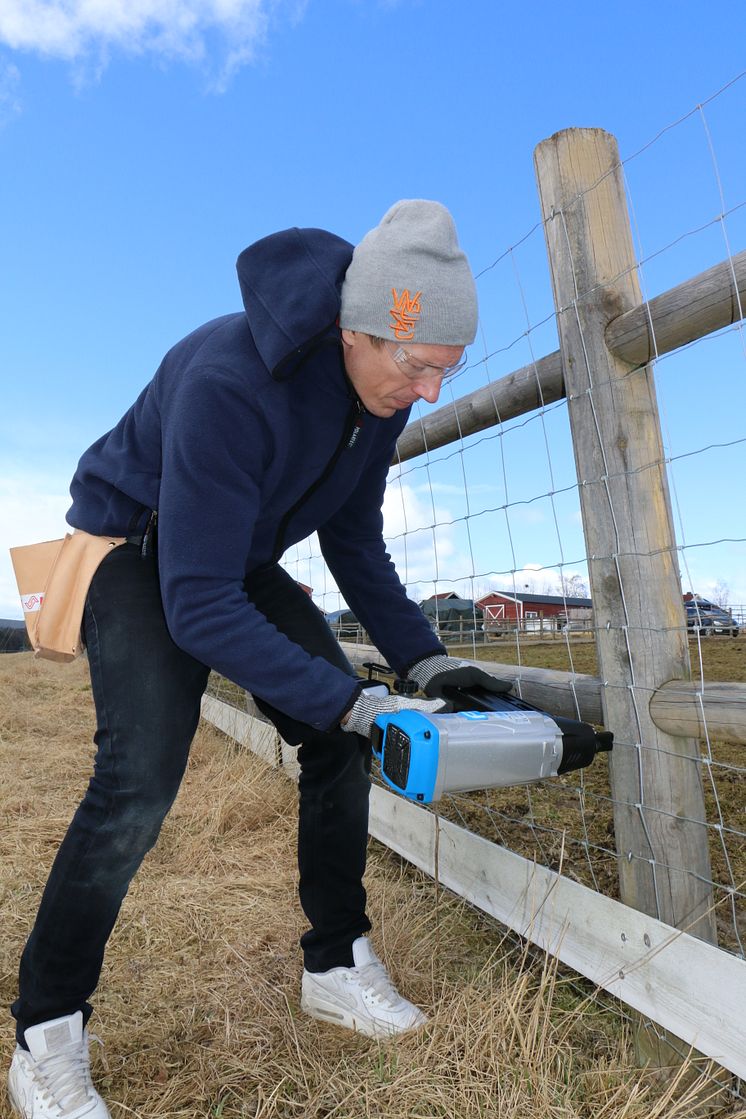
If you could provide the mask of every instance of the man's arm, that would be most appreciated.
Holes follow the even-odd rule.
[[[366,466],[361,481],[343,507],[318,530],[322,553],[347,604],[387,661],[401,675],[405,675],[409,666],[424,657],[446,652],[418,605],[408,597],[384,544],[382,508],[388,470],[395,448],[395,438],[386,442]]]
[[[324,731],[335,726],[356,695],[358,686],[352,678],[320,657],[313,657],[278,631],[248,600],[242,585],[260,505],[260,481],[273,452],[271,436],[249,401],[219,369],[207,368],[195,373],[176,390],[163,417],[163,459],[159,509],[159,566],[165,615],[171,636],[183,650],[292,717]]]

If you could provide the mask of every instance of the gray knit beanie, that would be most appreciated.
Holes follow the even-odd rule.
[[[355,249],[342,286],[340,327],[398,341],[446,345],[468,345],[474,341],[477,324],[477,299],[475,285],[466,256],[459,247],[454,222],[448,210],[440,203],[424,200],[403,200],[394,204],[384,216],[379,225],[369,232]]]

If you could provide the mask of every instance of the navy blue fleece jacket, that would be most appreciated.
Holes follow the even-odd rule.
[[[347,602],[389,663],[400,672],[422,657],[443,651],[418,607],[407,598],[383,543],[381,509],[388,467],[409,411],[383,419],[365,413],[345,375],[337,320],[340,289],[353,247],[329,232],[293,228],[256,242],[239,256],[238,273],[245,310],[206,323],[169,350],[155,376],[117,425],[83,454],[71,485],[73,504],[66,517],[71,525],[94,534],[124,535],[143,524],[151,509],[158,512],[158,560],[165,615],[172,638],[188,653],[292,717],[322,730],[331,729],[350,705],[358,687],[349,676],[288,640],[249,602],[243,585],[253,570],[279,559],[284,549],[318,530],[322,553]]]

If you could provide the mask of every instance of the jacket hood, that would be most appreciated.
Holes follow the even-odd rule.
[[[339,314],[341,285],[352,258],[353,245],[325,230],[292,228],[265,237],[245,249],[238,258],[237,269],[245,312],[255,345],[263,361],[275,379],[284,381],[295,372],[310,353],[327,344],[338,344],[336,322]]]

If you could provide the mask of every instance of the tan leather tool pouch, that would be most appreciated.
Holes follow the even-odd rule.
[[[73,660],[83,651],[81,632],[85,602],[93,575],[104,558],[114,548],[126,542],[124,538],[102,537],[77,530],[61,539],[12,548],[10,552],[23,609],[28,635],[36,657],[67,663]]]

